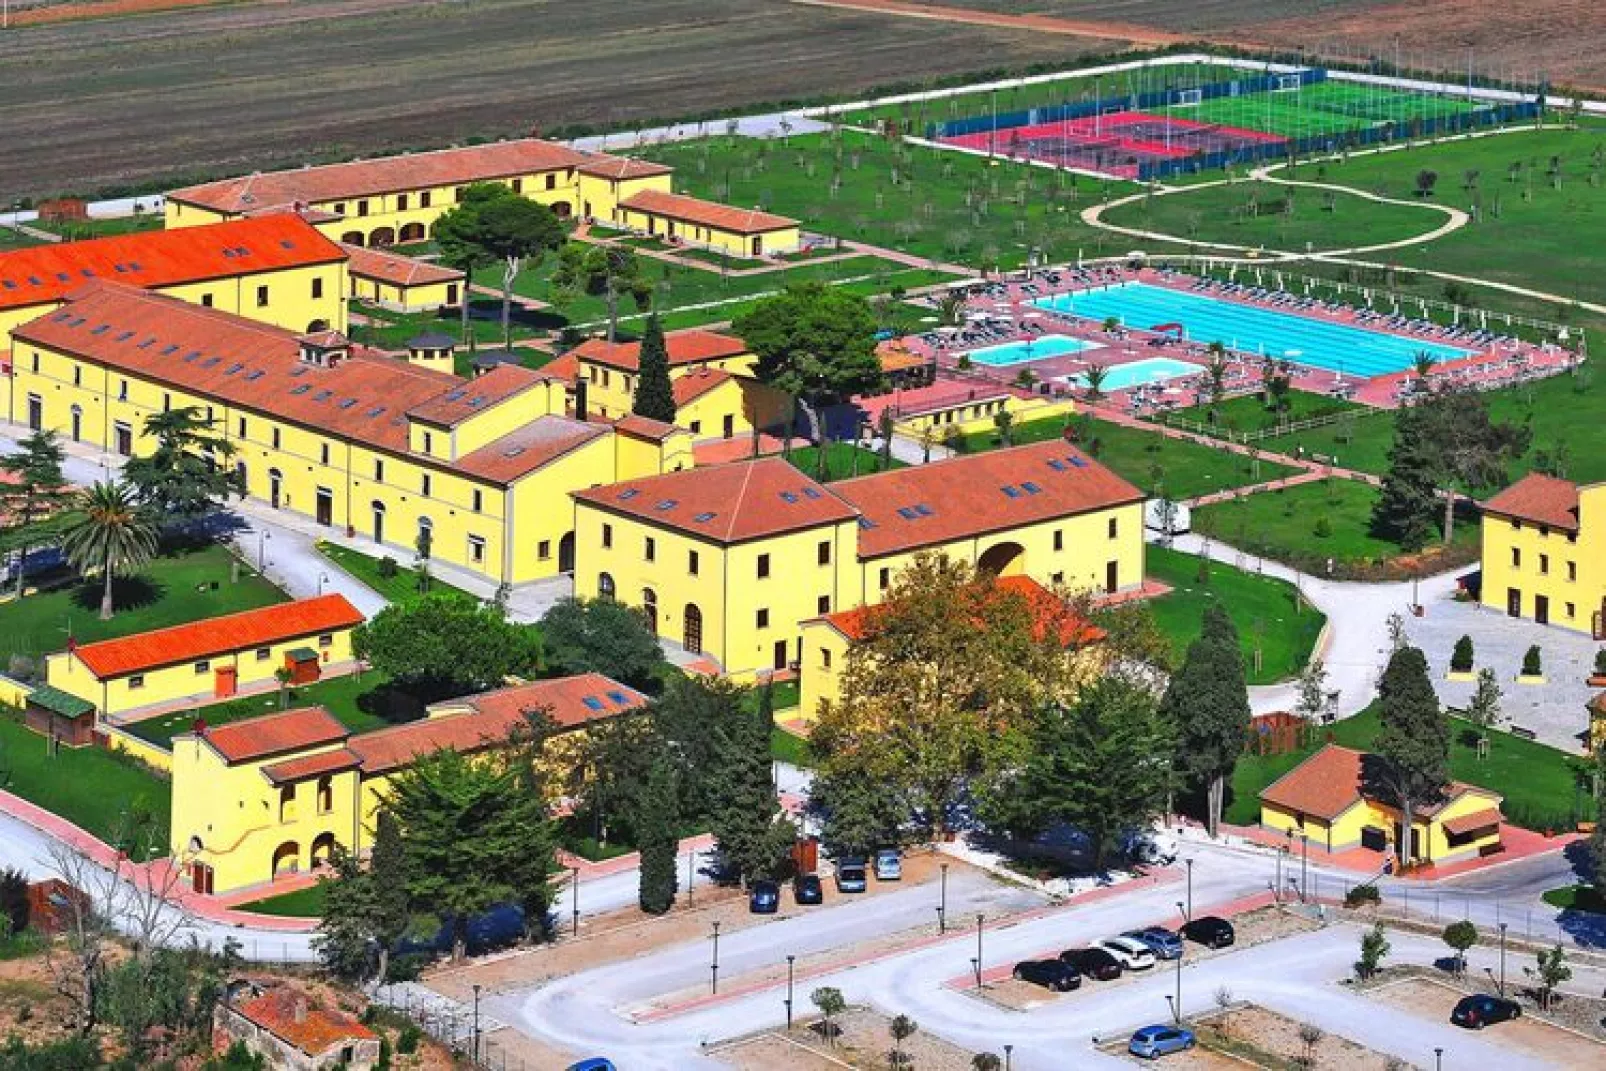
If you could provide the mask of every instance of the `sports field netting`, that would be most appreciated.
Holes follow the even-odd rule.
[[[1134,177],[1142,164],[1187,157],[1204,152],[1235,152],[1258,145],[1279,144],[1283,139],[1260,132],[1141,112],[1117,112],[1111,114],[990,131],[983,131],[941,138],[944,143],[1018,159],[1033,159],[1064,166]]]
[[[1401,91],[1383,87],[1328,80],[1304,85],[1292,90],[1219,97],[1193,105],[1166,107],[1156,111],[1205,123],[1247,128],[1290,138],[1340,134],[1386,123],[1407,126],[1413,121],[1440,119],[1475,111],[1480,105],[1462,98]]]

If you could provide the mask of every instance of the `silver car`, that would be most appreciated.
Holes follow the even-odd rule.
[[[898,881],[902,878],[901,859],[898,852],[893,849],[883,849],[876,852],[874,859],[874,872],[878,881]]]

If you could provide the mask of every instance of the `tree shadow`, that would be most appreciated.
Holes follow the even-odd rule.
[[[377,686],[355,698],[359,710],[392,724],[402,724],[422,719],[426,714],[426,707],[431,703],[450,697],[446,694],[421,693],[417,686],[388,682]]]
[[[112,584],[113,607],[115,612],[141,609],[153,605],[166,596],[168,589],[167,585],[145,575],[114,577]],[[83,610],[98,613],[103,595],[103,583],[99,579],[81,582],[72,590],[71,599],[74,605]]]

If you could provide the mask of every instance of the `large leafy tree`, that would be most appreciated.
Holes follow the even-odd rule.
[[[511,344],[511,315],[512,287],[520,272],[535,265],[547,252],[562,247],[566,239],[565,228],[550,208],[499,186],[506,193],[488,199],[477,207],[478,241],[488,253],[502,264],[502,298],[501,321],[504,347]]]
[[[1402,821],[1397,840],[1397,856],[1408,867],[1416,856],[1409,842],[1416,811],[1439,800],[1449,779],[1450,725],[1441,708],[1429,675],[1427,661],[1420,648],[1406,646],[1394,652],[1380,679],[1378,691],[1381,727],[1362,771],[1370,791],[1401,808]]]
[[[810,807],[820,816],[826,846],[834,856],[863,856],[884,845],[896,844],[900,838],[900,826],[907,816],[904,799],[896,786],[878,779],[866,779],[849,771],[833,775],[817,774],[810,787]]]
[[[640,344],[639,375],[632,411],[637,415],[670,424],[674,423],[677,409],[670,375],[667,348],[661,323],[655,313],[649,316]]]
[[[144,434],[157,440],[155,449],[147,456],[132,458],[124,464],[123,477],[134,489],[142,505],[169,522],[191,520],[208,515],[224,505],[230,496],[244,497],[243,479],[230,461],[237,451],[234,445],[217,433],[200,408],[192,406],[151,414],[144,421]]]
[[[757,359],[755,371],[758,380],[791,396],[816,404],[827,404],[881,386],[884,377],[875,350],[876,319],[865,299],[818,283],[797,285],[759,302],[732,325]]]
[[[1491,421],[1486,399],[1482,394],[1465,388],[1439,391],[1430,397],[1425,407],[1429,438],[1435,447],[1440,466],[1438,481],[1447,490],[1458,487],[1473,493],[1491,491],[1507,481],[1509,463],[1526,452],[1531,442],[1531,427],[1523,424]],[[1442,538],[1446,544],[1453,536],[1455,496],[1446,493],[1443,505]]]
[[[676,675],[669,680],[664,693],[650,708],[649,721],[663,751],[676,765],[682,814],[704,819],[722,804],[731,785],[721,772],[728,740],[736,731],[733,724],[742,717],[742,693],[733,687],[701,678]]]
[[[494,263],[497,257],[487,243],[480,209],[503,196],[517,196],[505,187],[492,183],[478,183],[466,187],[458,203],[441,215],[433,226],[432,235],[439,249],[442,262],[465,273],[465,281],[460,310],[461,339],[473,351],[477,339],[469,327],[473,278],[478,269]]]
[[[1216,836],[1225,799],[1225,789],[1249,732],[1250,713],[1243,661],[1235,628],[1221,604],[1213,603],[1205,610],[1200,636],[1190,644],[1180,668],[1173,675],[1160,703],[1161,716],[1176,728],[1176,763],[1178,771],[1191,783],[1205,787],[1207,828],[1211,836]]]
[[[576,242],[563,246],[550,282],[553,299],[560,306],[571,304],[581,295],[603,298],[608,310],[608,342],[616,341],[619,302],[628,296],[639,311],[650,307],[653,289],[644,272],[643,262],[630,247],[610,244],[588,244]]]
[[[454,960],[460,961],[465,954],[470,920],[497,905],[522,901],[534,875],[555,871],[550,820],[543,795],[531,791],[520,768],[528,763],[513,757],[466,756],[454,751],[441,751],[419,758],[392,781],[389,806],[396,818],[405,857],[405,885],[411,902],[426,909],[450,926]]]
[[[497,684],[506,676],[530,674],[540,662],[541,646],[538,634],[528,627],[505,620],[497,610],[464,599],[446,596],[429,596],[410,603],[391,605],[353,632],[355,654],[392,677],[410,683],[419,694],[437,697],[481,689]]]
[[[540,628],[549,668],[568,674],[587,672],[603,673],[639,689],[653,685],[663,661],[661,648],[640,611],[611,599],[566,598],[556,603],[541,617]]]
[[[59,539],[63,509],[71,499],[71,490],[63,474],[64,451],[54,431],[43,428],[19,441],[17,452],[0,457],[0,469],[12,477],[11,485],[3,489],[4,507],[10,521],[0,535],[0,550],[16,552],[18,558],[16,597],[21,599],[25,592],[24,574],[27,554],[31,551],[55,544]]]
[[[995,807],[1006,826],[1019,835],[1033,837],[1062,822],[1083,831],[1093,846],[1093,866],[1101,869],[1125,830],[1146,826],[1163,812],[1172,787],[1170,756],[1175,746],[1175,726],[1160,714],[1152,689],[1132,674],[1116,673],[1098,679],[1069,704],[1051,703],[1039,710],[1030,730],[1031,745],[1019,774],[1008,780],[1008,791],[1000,794]]]
[[[122,483],[98,482],[76,495],[62,531],[61,545],[71,564],[82,573],[100,571],[103,586],[99,617],[109,621],[114,614],[113,587],[115,576],[134,572],[155,557],[158,545],[158,526],[141,506],[129,486]]]

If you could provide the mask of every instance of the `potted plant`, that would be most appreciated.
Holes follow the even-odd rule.
[[[1528,648],[1523,658],[1521,670],[1517,679],[1519,683],[1532,684],[1543,684],[1544,680],[1541,651],[1538,645],[1533,645]]]
[[[1449,664],[1448,681],[1470,681],[1474,679],[1474,645],[1469,635],[1463,635],[1455,643]]]
[[[1594,661],[1593,672],[1588,679],[1588,684],[1593,687],[1606,687],[1606,648],[1602,648],[1597,651]]]

